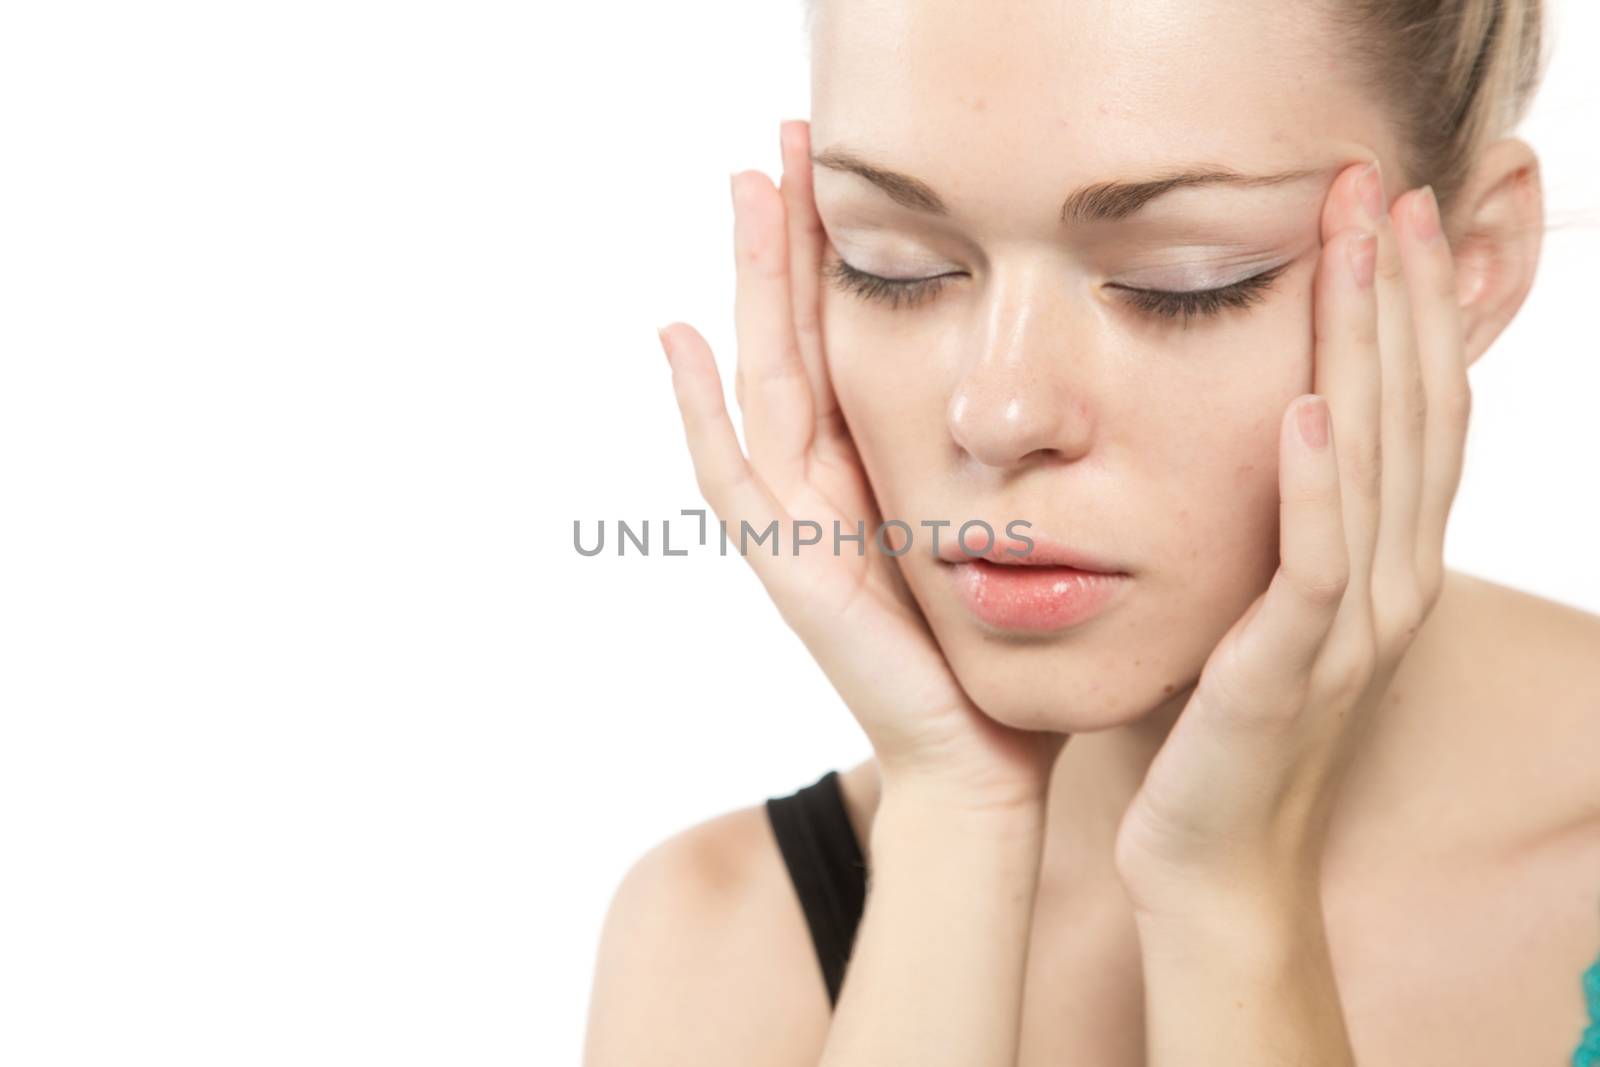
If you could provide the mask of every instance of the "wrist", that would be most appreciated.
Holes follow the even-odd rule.
[[[1043,845],[1046,808],[1044,795],[1020,792],[1003,796],[971,793],[915,777],[885,775],[881,782],[879,798],[871,829],[874,852],[883,837],[929,836],[983,843],[1012,844],[1032,850]]]
[[[1176,863],[1150,859],[1147,853],[1122,854],[1122,841],[1119,837],[1116,871],[1134,912],[1152,922],[1203,926],[1215,914],[1256,914],[1266,923],[1278,922],[1302,913],[1321,901],[1321,851],[1298,845],[1277,847],[1236,846],[1200,862]]]
[[[1147,1007],[1147,1040],[1151,1063],[1245,1063],[1288,1062],[1346,1067],[1354,1064],[1335,972],[1323,922],[1320,899],[1307,899],[1307,893],[1243,882],[1231,893],[1212,896],[1186,913],[1142,911],[1135,913]]]
[[[885,893],[892,899],[898,894],[914,893],[928,907],[942,902],[953,910],[966,909],[970,916],[993,916],[1025,900],[1030,911],[1040,874],[1045,838],[1042,808],[1037,819],[1024,811],[951,807],[943,796],[931,797],[906,791],[883,794],[872,822],[869,843],[868,908]]]
[[[1224,889],[1197,885],[1182,906],[1140,904],[1132,909],[1142,949],[1148,954],[1190,959],[1198,963],[1232,960],[1250,967],[1281,969],[1304,957],[1308,946],[1321,945],[1326,939],[1320,893],[1297,880],[1288,882],[1238,882]]]
[[[880,808],[892,806],[895,810],[923,811],[962,822],[1023,826],[1043,823],[1046,809],[1047,783],[1015,783],[997,787],[974,787],[952,784],[935,774],[916,771],[885,770],[880,771]]]

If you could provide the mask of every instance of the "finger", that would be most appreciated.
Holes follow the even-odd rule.
[[[811,389],[814,424],[813,447],[824,447],[844,428],[825,362],[820,315],[820,273],[826,237],[814,200],[809,124],[802,119],[781,123],[780,138],[784,170],[780,185],[788,226],[793,319],[797,344]]]
[[[1379,327],[1379,360],[1382,378],[1381,417],[1381,498],[1378,533],[1371,577],[1379,609],[1396,597],[1411,597],[1417,581],[1415,572],[1427,402],[1418,353],[1417,336],[1400,238],[1379,171],[1367,175],[1360,190],[1365,220],[1377,235],[1375,279]]]
[[[784,550],[781,543],[784,532],[791,527],[788,516],[743,454],[725,405],[721,383],[712,352],[698,331],[685,324],[672,323],[658,331],[672,369],[672,382],[699,491],[726,526],[729,539],[736,546],[740,545],[741,523],[748,523],[757,537],[776,520],[780,555]],[[776,574],[774,559],[763,546],[743,554],[770,589]]]
[[[1333,436],[1340,473],[1346,540],[1350,557],[1351,587],[1345,599],[1354,620],[1370,619],[1372,570],[1379,526],[1382,465],[1380,422],[1382,378],[1379,362],[1379,326],[1375,287],[1375,237],[1368,229],[1353,228],[1341,231],[1324,245],[1314,282],[1315,392],[1327,398],[1334,428]]]
[[[766,477],[775,491],[784,495],[804,478],[804,457],[811,440],[813,422],[811,392],[798,347],[793,320],[787,231],[783,199],[767,176],[758,171],[742,171],[731,177],[731,193],[734,201],[736,280],[735,314],[737,343],[736,394],[741,410],[750,463]]]
[[[1424,437],[1416,553],[1417,576],[1424,590],[1438,591],[1443,581],[1443,545],[1448,517],[1461,477],[1472,396],[1463,351],[1463,335],[1453,257],[1440,223],[1437,203],[1431,186],[1407,194],[1396,206],[1407,277],[1412,294],[1420,370],[1427,395],[1428,411]]]
[[[1212,693],[1220,688],[1229,695],[1226,702],[1247,705],[1240,710],[1259,709],[1269,714],[1299,707],[1313,667],[1333,625],[1351,580],[1333,425],[1325,398],[1304,394],[1287,408],[1280,426],[1279,492],[1280,496],[1280,565],[1266,591],[1243,622],[1230,656],[1218,666],[1225,676],[1208,681]]]

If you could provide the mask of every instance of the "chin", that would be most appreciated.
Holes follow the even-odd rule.
[[[1123,647],[1108,654],[1126,658],[1122,663],[1106,663],[1108,653],[1068,650],[1046,643],[1019,646],[990,644],[979,638],[968,638],[961,649],[946,649],[947,657],[964,690],[977,707],[996,722],[1018,729],[1064,733],[1087,733],[1126,725],[1146,718],[1192,688],[1200,667],[1170,662],[1159,649]]]
[[[949,591],[947,577],[938,570],[908,569],[906,578],[955,677],[976,707],[996,722],[1016,729],[1062,733],[1088,733],[1169,716],[1189,698],[1214,647],[1269,579],[1277,560],[1266,552],[1222,557],[1233,565],[1208,572],[1209,582],[1165,583],[1155,576],[1136,576],[1119,601],[1079,624],[1052,631],[1028,632],[994,628],[981,621]]]
[[[1152,715],[1165,701],[1158,700],[1119,699],[1096,694],[1080,700],[1058,697],[1053,703],[1042,705],[1036,700],[974,700],[982,711],[997,722],[1016,729],[1060,733],[1090,733],[1129,725]]]

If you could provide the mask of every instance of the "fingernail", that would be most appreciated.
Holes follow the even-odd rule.
[[[1358,179],[1358,190],[1363,206],[1374,222],[1381,221],[1387,215],[1387,207],[1380,167],[1377,161],[1373,161],[1363,170]]]
[[[669,345],[664,333],[665,327],[657,327],[658,340],[668,361],[669,367],[671,364],[671,353]]]
[[[1350,266],[1353,278],[1357,286],[1364,289],[1370,287],[1373,283],[1375,272],[1375,258],[1376,254],[1375,235],[1369,231],[1364,231],[1351,238],[1347,246]]]
[[[736,208],[737,204],[736,181],[737,172],[730,171],[729,176],[729,185],[730,201]]]
[[[1413,201],[1411,213],[1414,233],[1422,241],[1431,243],[1441,235],[1441,225],[1437,198],[1430,184]]]
[[[1313,394],[1311,399],[1304,399],[1299,403],[1296,415],[1299,433],[1303,441],[1307,446],[1318,449],[1325,447],[1328,441],[1327,408],[1325,400],[1319,395]]]

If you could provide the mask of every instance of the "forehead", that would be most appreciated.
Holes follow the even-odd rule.
[[[1314,13],[1319,4],[1255,0],[820,0],[812,41],[812,144],[817,149],[841,143],[868,150],[890,167],[920,176],[951,199],[960,202],[1002,180],[1021,197],[1036,193],[1058,203],[1063,182],[1145,173],[1168,164],[1208,163],[1263,170],[1360,157],[1362,144],[1381,152],[1382,131],[1335,53],[1329,25]]]

